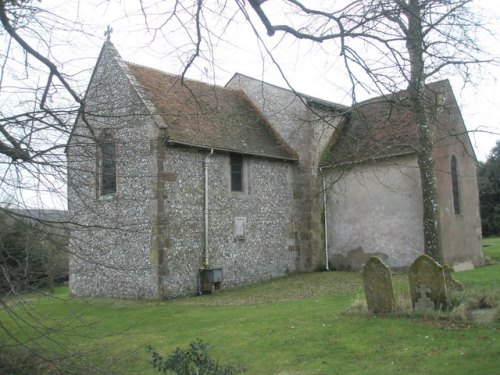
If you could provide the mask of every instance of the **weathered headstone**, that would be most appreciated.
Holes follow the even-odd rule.
[[[463,285],[458,281],[454,279],[453,280],[452,274],[454,271],[452,267],[446,264],[443,267],[444,274],[447,291],[448,293],[456,291],[456,292],[460,292],[464,290]]]
[[[362,275],[367,303],[369,311],[376,313],[390,313],[394,310],[395,304],[394,292],[393,288],[391,271],[388,266],[387,267],[379,257],[370,257],[363,268]]]
[[[417,293],[418,293],[414,307],[416,310],[433,309],[434,309],[434,303],[432,299],[430,297],[430,289],[424,285],[423,284],[418,287]]]
[[[443,310],[447,308],[448,304],[448,299],[445,279],[443,267],[427,255],[422,255],[416,259],[410,267],[409,272],[410,293],[412,302],[413,309],[427,309],[432,308],[436,310]]]

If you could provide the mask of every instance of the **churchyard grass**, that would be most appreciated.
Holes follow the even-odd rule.
[[[500,367],[500,319],[486,325],[436,317],[403,316],[399,314],[380,316],[352,312],[353,301],[364,299],[361,277],[358,273],[320,272],[311,274],[295,275],[276,280],[226,290],[209,296],[191,297],[161,302],[129,301],[100,298],[69,298],[66,288],[57,288],[55,298],[27,295],[23,304],[9,299],[0,314],[0,321],[10,334],[27,345],[37,345],[48,357],[58,353],[60,360],[82,373],[93,373],[134,374],[157,374],[150,365],[146,347],[150,345],[163,355],[169,354],[177,347],[185,348],[199,337],[211,345],[211,354],[222,363],[241,363],[247,367],[248,374],[494,374]],[[454,274],[464,285],[467,293],[495,293],[500,287],[500,264]],[[408,287],[407,275],[395,274],[394,279],[396,294],[404,294]],[[493,257],[499,255],[500,239],[486,239],[495,245],[485,249]],[[13,342],[2,329],[0,338],[2,346]],[[14,321],[9,311],[18,314]],[[89,363],[82,361],[80,357],[89,359]],[[67,356],[69,350],[76,356]]]
[[[483,243],[484,245],[483,250],[484,256],[488,257],[493,260],[497,262],[500,262],[500,237],[489,237],[483,239]]]

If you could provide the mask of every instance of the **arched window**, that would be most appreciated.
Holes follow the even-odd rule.
[[[116,147],[114,139],[109,134],[105,134],[100,140],[98,146],[98,174],[99,178],[98,181],[99,195],[102,196],[116,194]]]
[[[457,159],[455,155],[454,154],[451,158],[451,168],[452,190],[453,199],[454,213],[458,216],[461,212],[460,198],[459,183],[458,176]]]

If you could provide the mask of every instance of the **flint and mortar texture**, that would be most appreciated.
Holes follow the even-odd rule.
[[[151,207],[154,197],[153,183],[154,169],[150,139],[151,129],[154,125],[147,109],[133,89],[127,76],[113,57],[113,50],[104,48],[100,63],[95,71],[88,90],[85,110],[88,126],[80,117],[76,124],[67,149],[69,180],[68,185],[69,219],[72,224],[70,239],[70,290],[72,294],[81,296],[102,295],[115,297],[152,298],[157,294],[155,281],[156,273],[152,256],[151,228],[152,224]],[[98,191],[97,160],[98,148],[92,131],[98,139],[105,131],[112,137],[116,144],[117,191],[114,195],[100,196]]]
[[[297,244],[299,252],[300,270],[305,271],[315,270],[324,265],[323,227],[321,213],[320,197],[321,189],[318,176],[318,164],[319,158],[342,118],[341,113],[344,108],[332,108],[332,102],[328,110],[320,105],[305,105],[310,98],[305,95],[298,95],[291,91],[240,74],[236,74],[225,86],[242,89],[252,101],[262,112],[280,135],[299,155],[299,166],[293,170],[293,203]]]
[[[153,114],[151,103],[141,93],[141,88],[112,46],[105,46],[87,92],[86,115],[91,131],[80,116],[67,148],[69,179],[68,190],[70,219],[74,224],[71,233],[70,289],[72,294],[82,296],[98,295],[131,298],[168,298],[197,292],[199,268],[204,266],[203,252],[204,242],[204,182],[203,161],[210,150],[170,145],[162,136],[162,128],[167,126]],[[215,152],[209,159],[209,266],[219,266],[224,268],[224,285],[233,285],[281,276],[298,270],[299,259],[294,224],[292,177],[298,163],[276,159],[244,155],[244,193],[231,193],[229,152]],[[100,197],[99,190],[97,139],[105,134],[111,135],[116,144],[117,193]],[[234,232],[235,217],[244,217],[246,221],[245,239],[237,239]]]
[[[244,156],[244,192],[236,193],[230,191],[229,154],[216,152],[209,157],[208,173],[209,189],[209,210],[208,253],[209,267],[223,267],[225,286],[261,280],[284,275],[297,269],[297,252],[288,250],[288,226],[292,217],[292,190],[288,179],[294,164],[268,159],[248,156]],[[164,287],[169,296],[174,296],[196,292],[198,271],[203,265],[204,229],[204,182],[203,161],[209,152],[183,148],[168,148],[165,163],[165,173],[171,177],[165,184],[165,214],[169,234],[165,256],[165,268]],[[246,217],[246,231],[244,239],[236,239],[234,228],[236,217]]]
[[[208,267],[223,267],[225,286],[265,279],[297,271],[312,271],[325,266],[321,177],[326,178],[329,261],[335,268],[360,269],[371,255],[377,255],[393,268],[405,268],[423,251],[422,196],[416,155],[414,151],[377,158],[372,154],[345,169],[332,165],[339,153],[339,139],[349,131],[349,116],[346,108],[236,74],[227,85],[233,90],[191,82],[188,96],[176,78],[156,70],[125,63],[110,42],[106,42],[97,63],[82,109],[67,146],[69,219],[72,224],[70,236],[70,291],[77,296],[101,295],[132,298],[166,298],[198,292],[198,270],[204,266],[204,177],[203,162],[213,147],[215,151],[208,159],[209,198]],[[457,269],[481,265],[479,206],[473,151],[449,85],[440,83],[444,88],[442,107],[435,115],[442,127],[437,129],[436,165],[443,233],[444,259]],[[99,193],[99,159],[98,140],[105,136],[111,137],[116,145],[116,193],[104,196]],[[243,192],[230,192],[230,152],[243,154]],[[450,159],[457,157],[461,212],[455,213],[450,177]],[[235,219],[246,228],[244,237],[236,237]],[[367,121],[388,116],[381,110]],[[348,148],[348,152],[355,155],[365,149]],[[403,122],[395,118],[393,122],[398,130]],[[203,95],[192,96],[198,88]]]

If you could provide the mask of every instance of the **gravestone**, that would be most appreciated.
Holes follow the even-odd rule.
[[[430,297],[430,289],[424,285],[422,284],[418,287],[417,294],[417,298],[414,307],[416,310],[433,309],[434,309],[434,303],[432,299]]]
[[[369,311],[376,313],[389,313],[393,312],[395,306],[395,302],[391,271],[383,262],[379,257],[370,257],[367,261],[363,269],[362,274],[366,299]]]
[[[462,292],[464,289],[462,284],[458,281],[454,279],[453,280],[452,274],[454,271],[452,267],[446,264],[443,267],[444,274],[447,291],[448,293],[453,292]]]
[[[422,309],[427,309],[432,308],[436,310],[443,310],[447,308],[448,304],[448,299],[444,272],[443,267],[427,255],[422,255],[416,259],[410,267],[409,272],[410,293],[412,302],[412,307],[417,310]]]

